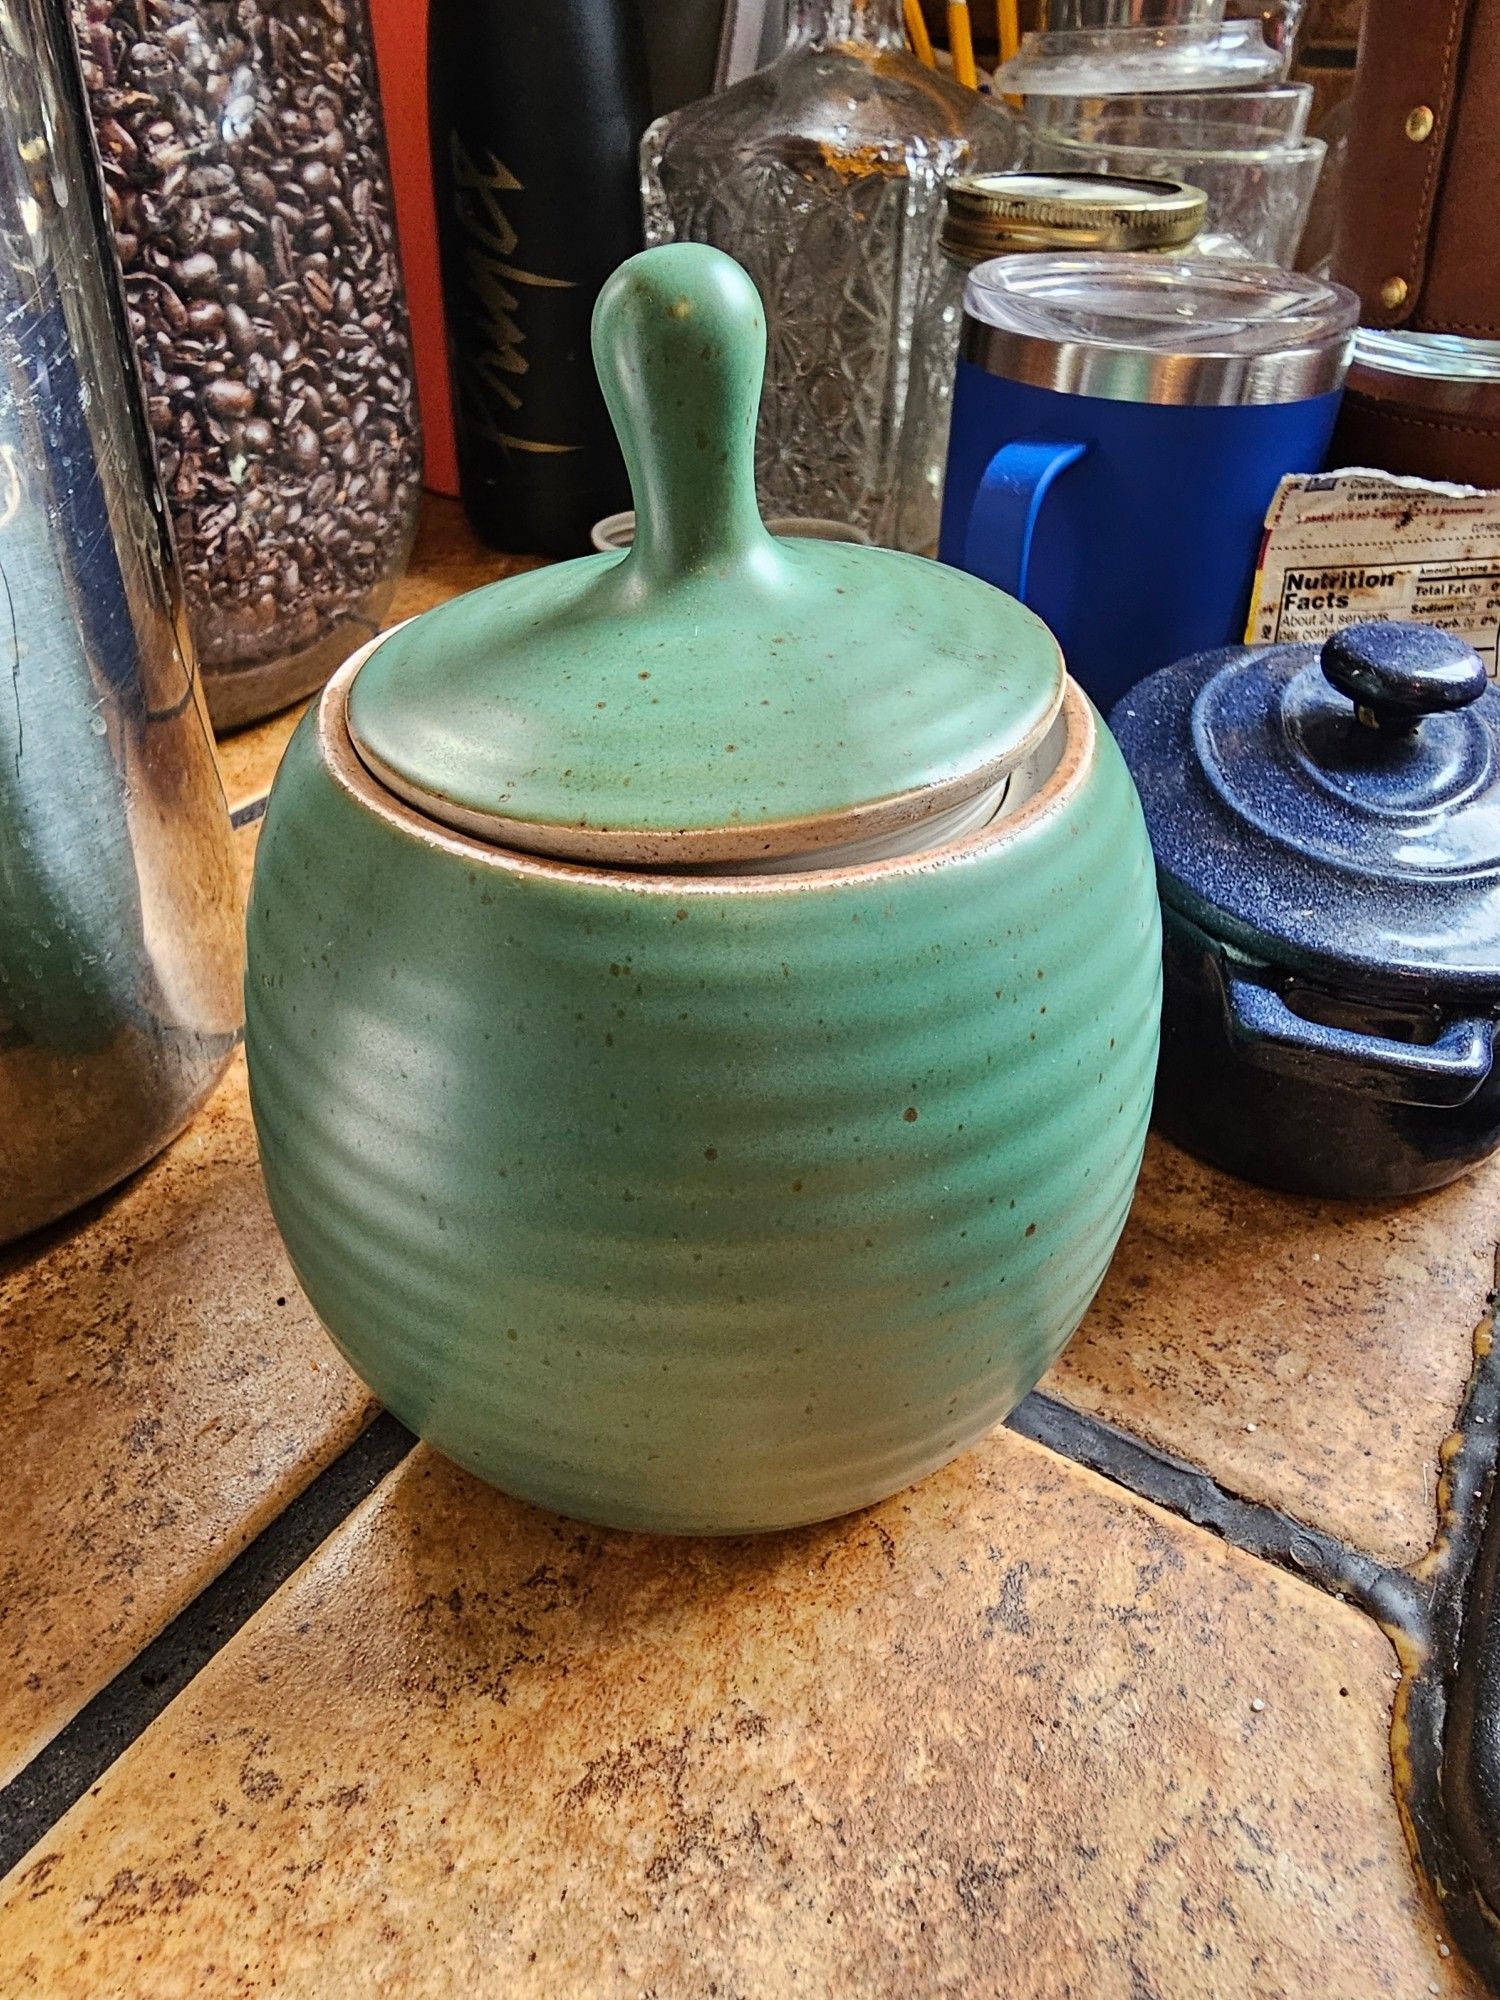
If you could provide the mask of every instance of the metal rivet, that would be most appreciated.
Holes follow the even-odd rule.
[[[1409,140],[1420,143],[1428,138],[1434,129],[1435,117],[1433,110],[1425,104],[1414,107],[1407,116],[1405,123],[1405,133]]]
[[[1387,309],[1396,309],[1405,303],[1409,293],[1409,287],[1406,280],[1398,276],[1394,276],[1384,281],[1379,290],[1380,303]]]

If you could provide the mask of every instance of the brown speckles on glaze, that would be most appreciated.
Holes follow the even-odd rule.
[[[708,1543],[593,1533],[506,1500],[420,1451],[233,1642],[11,1879],[0,1915],[0,1991],[81,2000],[115,1992],[246,2000],[279,1990],[318,2000],[378,1987],[407,1999],[722,1994],[1121,2000],[1474,1993],[1409,1874],[1385,1762],[1391,1652],[1363,1617],[1007,1433],[962,1461],[868,1514],[769,1540]]]
[[[1233,1180],[1152,1136],[1131,1216],[1104,1286],[1074,1341],[1043,1385],[1049,1392],[1199,1465],[1236,1493],[1277,1506],[1390,1562],[1408,1563],[1424,1552],[1435,1532],[1438,1449],[1453,1422],[1472,1364],[1473,1330],[1483,1315],[1500,1229],[1500,1158],[1449,1188],[1400,1206],[1325,1203],[1274,1194]]]

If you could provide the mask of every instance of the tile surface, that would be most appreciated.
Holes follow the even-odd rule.
[[[1383,1559],[1405,1564],[1419,1557],[1434,1536],[1438,1445],[1450,1428],[1473,1363],[1472,1341],[1494,1278],[1500,1227],[1500,1158],[1448,1189],[1403,1206],[1363,1207],[1276,1196],[1223,1176],[1153,1136],[1130,1222],[1103,1287],[1080,1333],[1043,1385],[1047,1391],[1205,1469],[1238,1495],[1270,1503]]]
[[[266,794],[287,745],[308,704],[305,700],[248,728],[217,739],[219,765],[231,814],[237,813]]]
[[[0,1780],[4,1784],[359,1432],[374,1404],[328,1343],[296,1285],[264,1200],[240,1057],[212,1101],[175,1147],[109,1199],[0,1259],[0,1458],[12,1468],[11,1500],[0,1522]],[[524,564],[486,552],[467,531],[457,504],[427,495],[414,563],[392,606],[393,620]],[[220,759],[231,810],[263,796],[305,704],[221,741]],[[236,833],[242,887],[248,890],[258,822]]]
[[[1387,1740],[1393,1654],[1366,1619],[1004,1431],[950,1469],[862,1517],[756,1542],[653,1541],[583,1529],[508,1501],[420,1449],[271,1602],[12,1874],[0,1903],[0,1990],[8,1996],[349,1996],[774,2000],[793,1995],[994,2000],[1340,2000],[1473,1993],[1411,1875],[1390,1791]]]
[[[237,1055],[224,1081],[185,1135],[117,1193],[0,1260],[0,1462],[6,1467],[6,1504],[0,1512],[0,1783],[7,1780],[353,1438],[372,1412],[371,1400],[329,1344],[297,1288],[263,1197],[241,1057]]]
[[[486,548],[468,527],[459,502],[427,492],[424,497],[420,527],[409,570],[398,586],[387,617],[391,625],[431,607],[462,591],[474,589],[499,578],[542,566],[544,558],[505,555]]]
[[[657,1542],[587,1530],[504,1499],[420,1449],[223,1651],[0,1887],[0,1995],[342,1999],[347,1996],[770,2000],[801,1994],[880,2000],[1294,2000],[1474,1994],[1411,1873],[1392,1798],[1387,1736],[1394,1655],[1362,1615],[1004,1432],[946,1472],[864,1516],[764,1542]],[[264,1203],[240,1060],[184,1139],[119,1193],[0,1263],[0,1443],[11,1475],[0,1544],[0,1782],[21,1765],[356,1435],[372,1407],[301,1301]],[[1046,1389],[1389,1561],[1412,1561],[1431,1539],[1437,1449],[1460,1399],[1500,1237],[1500,1166],[1404,1210],[1357,1210],[1280,1200],[1224,1179],[1153,1140],[1135,1213],[1100,1300]],[[392,606],[393,621],[525,564],[480,549],[453,503],[428,499],[413,569]],[[262,797],[296,721],[295,710],[220,745],[232,805]],[[258,826],[237,839],[246,879]]]

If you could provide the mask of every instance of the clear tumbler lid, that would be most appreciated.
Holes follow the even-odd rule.
[[[1343,381],[1359,300],[1347,288],[1306,275],[1234,259],[1195,257],[1169,262],[1123,254],[1013,255],[980,265],[968,277],[964,302],[963,356],[992,374],[1044,387],[1124,401],[1207,404],[1276,403],[1303,399],[1337,389]]]

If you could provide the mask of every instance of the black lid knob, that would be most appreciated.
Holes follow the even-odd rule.
[[[1476,651],[1462,639],[1437,627],[1408,622],[1370,621],[1350,625],[1323,642],[1320,661],[1327,681],[1356,704],[1360,721],[1388,732],[1408,731],[1423,715],[1461,708],[1478,700],[1488,686],[1485,668]]]

